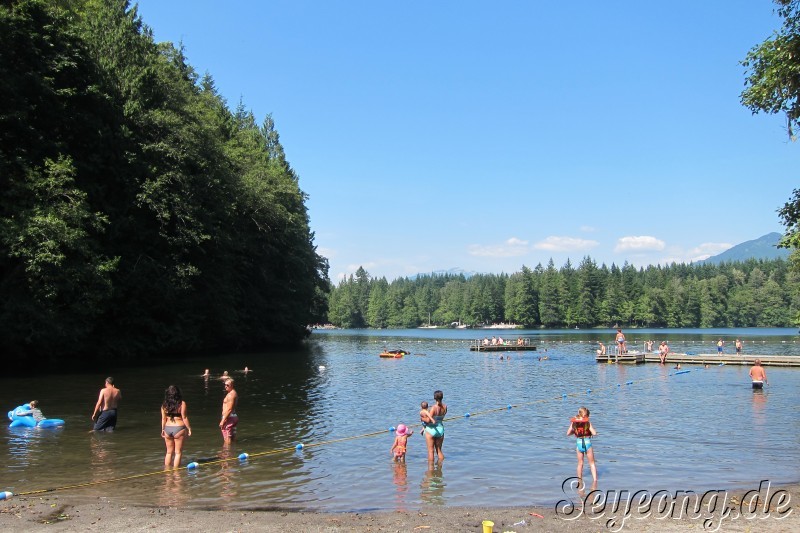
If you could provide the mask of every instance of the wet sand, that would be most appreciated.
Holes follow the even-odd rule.
[[[569,520],[564,509],[527,507],[492,508],[474,507],[425,507],[405,511],[356,513],[294,512],[270,510],[237,511],[195,510],[170,507],[138,507],[110,498],[91,500],[68,494],[16,497],[0,502],[0,528],[5,531],[139,531],[152,530],[174,532],[202,531],[309,532],[374,532],[387,531],[448,532],[482,532],[482,521],[494,521],[494,532],[550,531],[555,533],[577,531],[660,531],[675,532],[690,531],[781,532],[800,531],[800,484],[772,488],[768,493],[762,490],[755,499],[759,485],[757,481],[751,491],[742,490],[719,494],[714,512],[709,514],[707,506],[695,516],[688,516],[680,498],[671,500],[675,504],[671,513],[658,514],[651,504],[649,513],[632,505],[626,514],[623,503],[616,511],[608,504],[594,512],[578,513],[576,508]]]

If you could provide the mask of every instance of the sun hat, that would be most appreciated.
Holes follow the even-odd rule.
[[[407,426],[403,424],[399,424],[396,429],[396,434],[402,436],[411,433],[407,427]]]

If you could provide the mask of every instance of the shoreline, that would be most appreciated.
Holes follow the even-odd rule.
[[[733,491],[710,491],[702,495],[650,494],[649,504],[643,491],[633,493],[630,499],[611,502],[613,494],[601,493],[610,500],[592,505],[591,492],[587,493],[585,505],[543,507],[450,507],[424,506],[405,510],[337,513],[318,511],[267,510],[203,510],[175,507],[148,507],[128,504],[115,498],[49,494],[16,497],[0,502],[0,525],[4,530],[45,531],[157,530],[174,532],[199,530],[284,532],[289,531],[341,532],[348,531],[420,531],[425,532],[482,531],[482,521],[494,521],[494,532],[543,530],[557,533],[590,530],[595,531],[761,531],[772,532],[800,530],[800,483],[765,486],[766,481],[751,483],[753,488]],[[658,501],[667,503],[661,513],[657,508]]]

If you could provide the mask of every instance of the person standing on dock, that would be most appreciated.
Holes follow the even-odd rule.
[[[767,378],[765,370],[761,365],[761,360],[757,358],[754,362],[754,366],[750,370],[749,375],[752,381],[752,385],[754,389],[759,389],[763,388],[763,385],[767,383]]]
[[[625,354],[627,352],[626,343],[626,339],[621,329],[617,329],[617,333],[615,338],[618,346],[618,355]]]
[[[722,355],[724,346],[724,341],[720,338],[717,342],[717,351],[719,355]]]
[[[660,364],[663,365],[665,364],[667,355],[669,352],[669,347],[666,342],[667,341],[662,341],[659,347],[659,350]]]

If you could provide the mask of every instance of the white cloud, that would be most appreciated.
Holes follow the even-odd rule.
[[[686,264],[703,260],[720,253],[732,247],[730,243],[703,243],[686,251],[680,247],[672,247],[667,251],[668,255],[658,260],[657,263],[661,265],[671,265],[673,262],[678,264],[682,263]]]
[[[688,258],[686,262],[693,261],[691,262],[703,260],[720,253],[731,248],[734,245],[727,243],[703,243],[692,249],[690,249],[687,253]]]
[[[590,233],[596,232],[597,230],[595,227],[586,225],[582,225],[579,229],[581,230],[579,231]]]
[[[534,248],[554,252],[562,252],[585,251],[595,247],[599,244],[598,241],[569,237],[550,236],[534,245]]]
[[[481,245],[473,244],[469,246],[468,253],[473,256],[490,257],[518,257],[528,254],[530,250],[528,245],[528,241],[522,240],[515,237],[511,237],[501,244],[497,245]]]
[[[634,251],[634,252],[657,251],[661,251],[665,249],[666,245],[664,241],[651,236],[628,236],[618,239],[617,244],[614,249],[615,252]]]
[[[369,270],[379,267],[380,263],[372,261],[374,262],[355,263],[346,265],[343,272],[338,272],[333,276],[330,277],[338,281],[346,279],[351,275],[355,274],[359,267],[363,267],[370,277],[375,277],[375,274]]]
[[[371,268],[378,266],[380,263],[373,261],[371,262],[366,262],[355,264],[350,264],[346,266],[346,271],[353,273],[357,271],[359,267],[363,267],[368,273]]]
[[[322,247],[318,247],[316,251],[320,255],[329,259],[335,258],[336,256],[336,252],[334,249],[330,248]]]

